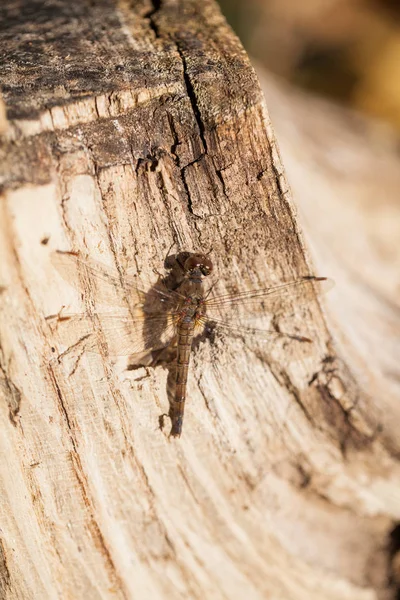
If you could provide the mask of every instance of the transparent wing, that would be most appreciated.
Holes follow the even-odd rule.
[[[206,301],[206,315],[202,321],[205,326],[214,332],[244,339],[254,347],[258,346],[264,351],[280,348],[284,350],[285,361],[290,362],[314,353],[316,348],[311,337],[304,335],[308,331],[304,331],[305,326],[303,321],[299,324],[290,324],[291,328],[295,327],[296,331],[282,331],[276,327],[275,316],[280,315],[289,316],[294,313],[299,314],[298,306],[315,301],[318,294],[330,290],[334,283],[326,278],[306,277],[272,287],[215,296]]]
[[[278,331],[274,329],[240,326],[236,326],[218,319],[206,320],[201,320],[201,326],[204,327],[207,333],[213,336],[218,335],[226,335],[230,337],[239,338],[245,341],[251,349],[261,354],[267,353],[271,355],[278,351],[279,362],[288,364],[311,355],[317,352],[317,347],[311,338],[305,336],[300,333],[290,333]]]
[[[267,342],[273,341],[280,339],[290,341],[295,341],[305,343],[312,343],[313,340],[307,337],[294,333],[290,334],[272,329],[241,326],[237,326],[219,319],[214,319],[208,320],[202,319],[200,322],[202,326],[206,327],[208,330],[219,331],[239,337],[246,336],[254,336],[254,337]]]
[[[53,320],[55,334],[59,342],[70,348],[81,342],[85,345],[86,350],[97,353],[104,351],[104,343],[107,347],[107,353],[112,356],[128,356],[165,347],[169,345],[176,334],[176,320],[173,314],[156,314],[150,315],[137,311],[133,316],[129,313],[116,315],[97,313],[90,317],[84,314],[64,314],[48,318],[48,320]]]
[[[249,318],[258,313],[273,315],[290,313],[296,306],[315,301],[318,294],[330,290],[334,283],[326,278],[314,277],[304,277],[299,279],[284,283],[277,286],[221,295],[212,297],[205,302],[207,315],[212,319],[223,316],[224,320],[229,321],[245,316]]]
[[[97,303],[112,306],[113,308],[120,307],[126,308],[127,303],[133,305],[142,305],[147,313],[172,310],[183,297],[177,292],[168,290],[160,280],[154,285],[149,284],[149,290],[143,289],[144,281],[131,275],[119,274],[117,270],[89,258],[82,259],[77,253],[56,251],[51,254],[51,262],[63,279],[80,292],[83,286],[93,289],[93,293]]]

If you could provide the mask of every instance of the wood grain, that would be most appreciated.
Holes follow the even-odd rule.
[[[356,368],[352,357],[359,338],[353,335],[346,354],[337,343],[335,331],[347,332],[338,312],[334,329],[324,298],[306,307],[296,306],[278,321],[280,327],[298,331],[314,339],[314,353],[299,352],[298,361],[288,362],[283,348],[254,350],[238,339],[200,344],[193,355],[183,436],[174,441],[158,426],[160,414],[168,412],[167,371],[162,365],[129,370],[127,360],[112,361],[105,352],[95,355],[85,352],[84,339],[66,347],[48,317],[65,306],[73,312],[99,309],[100,299],[87,279],[78,291],[61,278],[50,261],[53,250],[72,250],[107,264],[117,275],[132,270],[151,284],[169,251],[211,251],[217,274],[226,288],[264,286],[314,273],[299,225],[259,83],[246,54],[212,0],[148,2],[8,1],[3,4],[1,86],[9,124],[1,142],[0,293],[1,502],[0,584],[3,598],[193,598],[374,599],[388,590],[389,565],[388,537],[400,514],[396,433],[382,421],[381,399],[388,390],[382,377],[369,389],[367,367]]]

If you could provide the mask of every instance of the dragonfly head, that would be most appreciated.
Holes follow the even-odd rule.
[[[202,254],[191,254],[187,259],[184,264],[184,268],[187,273],[191,276],[209,276],[213,269],[213,265],[210,259],[206,256]]]

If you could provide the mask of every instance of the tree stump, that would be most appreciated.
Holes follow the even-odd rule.
[[[174,440],[158,425],[160,414],[168,412],[166,365],[130,369],[127,360],[113,360],[105,350],[96,355],[86,352],[84,338],[63,346],[51,316],[62,314],[63,305],[74,312],[97,311],[102,301],[91,281],[82,277],[79,292],[60,277],[51,260],[53,251],[71,251],[104,263],[120,277],[131,269],[153,284],[169,251],[211,251],[216,277],[226,289],[264,287],[315,273],[300,230],[260,86],[244,50],[211,0],[120,1],[8,0],[2,5],[1,88],[8,116],[1,139],[0,298],[0,389],[1,439],[0,586],[3,599],[74,598],[357,599],[389,598],[394,576],[389,563],[396,549],[396,521],[400,512],[396,428],[382,414],[384,393],[384,384],[352,364],[358,339],[351,338],[346,353],[338,343],[322,297],[277,316],[276,327],[301,332],[313,339],[312,352],[298,348],[297,360],[289,361],[286,347],[254,349],[240,337],[199,343],[193,354],[183,435]]]

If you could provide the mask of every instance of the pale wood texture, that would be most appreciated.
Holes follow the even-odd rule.
[[[300,209],[299,219],[307,237],[317,270],[329,273],[338,284],[328,296],[330,330],[357,376],[358,383],[379,400],[380,419],[389,443],[392,439],[398,448],[398,425],[400,421],[400,370],[399,366],[400,340],[399,304],[400,292],[400,175],[398,151],[398,135],[383,123],[371,121],[321,100],[312,99],[311,111],[309,96],[292,90],[260,69],[258,70],[279,141],[290,183],[295,191],[295,200]]]
[[[322,129],[315,141],[315,162],[331,147],[325,109],[311,103],[305,117],[303,102],[269,82],[266,91],[272,93],[293,183],[308,213],[320,274],[337,276],[338,284],[331,301],[323,299],[279,317],[279,327],[298,330],[314,339],[314,354],[299,351],[297,362],[288,363],[284,349],[252,351],[239,340],[200,344],[193,357],[183,435],[175,440],[157,426],[160,414],[169,411],[164,367],[127,370],[128,362],[85,353],[84,340],[65,348],[48,318],[66,305],[75,312],[98,305],[89,280],[78,293],[60,277],[51,264],[52,250],[78,250],[122,272],[132,269],[153,283],[169,249],[211,251],[217,274],[229,286],[265,286],[314,271],[305,249],[261,90],[248,58],[211,0],[148,2],[73,1],[19,2],[10,0],[2,5],[2,91],[9,122],[1,144],[0,286],[0,409],[1,421],[0,587],[4,599],[104,598],[347,599],[363,600],[390,597],[390,534],[400,514],[396,389],[397,366],[386,343],[398,325],[391,274],[396,260],[384,261],[385,247],[367,260],[374,287],[392,301],[388,309],[368,320],[368,306],[356,307],[365,298],[383,308],[384,299],[354,289],[353,278],[365,264],[363,258],[350,272],[345,245],[328,238],[341,214],[340,180],[327,166],[308,191],[307,160],[312,150],[296,143],[308,118]],[[338,179],[325,210],[318,203],[332,180]],[[369,159],[356,150],[366,142],[354,131],[352,141],[361,162]],[[362,170],[351,168],[354,188],[362,190]],[[364,240],[368,250],[368,225],[348,238]],[[382,185],[397,178],[393,157]],[[318,226],[331,247],[320,253]],[[381,354],[372,364],[368,352],[378,342]],[[375,272],[384,263],[389,271],[381,276]],[[348,128],[337,116],[337,132]]]

